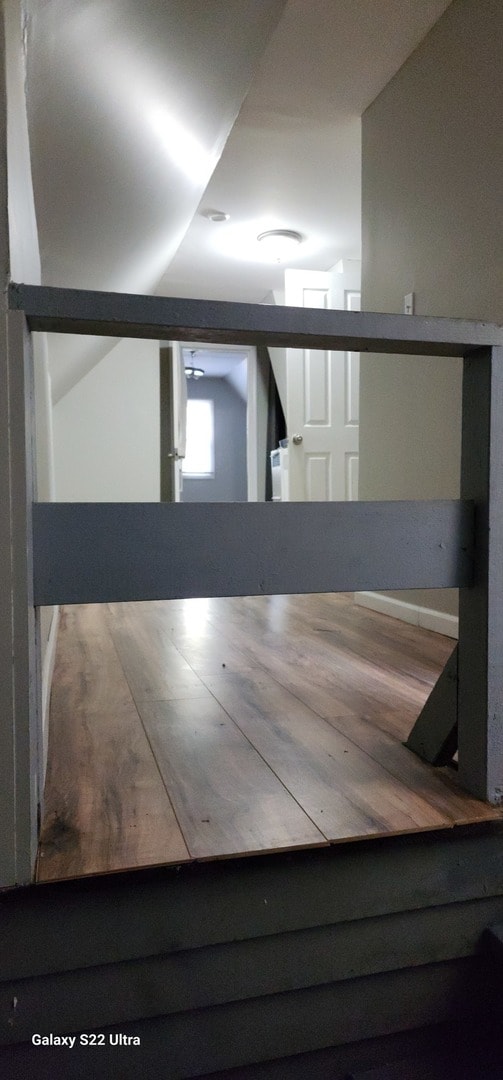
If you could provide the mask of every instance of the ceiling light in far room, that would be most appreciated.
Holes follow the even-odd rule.
[[[184,371],[187,379],[192,379],[196,380],[203,376],[204,376],[205,372],[203,368],[197,367],[194,363],[194,359],[196,354],[196,350],[190,350],[191,363],[185,366]]]
[[[302,235],[298,232],[294,230],[282,229],[275,229],[262,232],[257,236],[257,240],[263,249],[266,257],[272,261],[278,262],[282,262],[289,258],[297,246],[302,243],[303,239]]]

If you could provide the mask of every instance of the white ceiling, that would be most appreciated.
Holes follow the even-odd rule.
[[[360,256],[360,116],[447,7],[450,0],[141,0],[27,0],[28,98],[33,175],[44,283],[64,286],[259,301],[282,288],[283,267],[257,259],[254,237],[263,228],[285,227],[299,230],[305,238],[291,266],[327,269],[340,258]],[[51,368],[57,400],[105,353],[106,343],[61,339],[51,341]],[[214,225],[203,213],[214,208],[231,214],[229,222]]]
[[[190,345],[182,348],[182,354],[185,366],[193,366],[201,368],[204,373],[204,379],[211,378],[225,378],[245,402],[248,397],[248,367],[247,362],[250,350],[245,346],[227,346],[223,345],[215,346],[199,343],[190,343]]]
[[[262,229],[282,227],[298,230],[306,237],[289,266],[328,270],[341,258],[359,258],[361,203],[361,116],[448,6],[451,0],[288,0],[278,26],[271,36],[258,71],[193,221],[157,289],[164,294],[259,302],[283,286],[283,267],[265,263],[255,238]],[[231,214],[229,223],[213,224],[204,214],[214,208]]]

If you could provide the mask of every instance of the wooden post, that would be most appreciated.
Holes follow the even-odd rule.
[[[475,562],[474,585],[460,589],[459,636],[458,715],[459,776],[463,785],[476,796],[495,804],[503,801],[503,347],[479,349],[467,355],[464,362],[461,497],[475,501]]]
[[[2,825],[2,842],[0,850],[0,886],[28,883],[32,880],[37,846],[38,775],[39,667],[36,622],[32,596],[33,573],[31,543],[31,511],[33,499],[33,385],[30,340],[23,313],[7,313],[3,320],[1,382],[2,417],[1,432],[3,451],[1,455],[0,482],[2,498],[1,531],[2,553],[1,566],[2,610],[0,642],[0,745],[0,818]]]
[[[39,779],[41,684],[38,625],[33,598],[32,508],[35,499],[34,398],[33,359],[30,334],[23,314],[9,312],[7,319],[9,386],[11,429],[10,435],[12,496],[11,509],[13,623],[13,717],[15,760],[16,882],[30,882],[33,877],[38,841]]]
[[[37,814],[39,797],[37,696],[40,679],[38,660],[36,617],[32,601],[31,508],[34,497],[32,451],[33,429],[33,390],[30,342],[23,312],[8,312],[7,285],[12,273],[23,274],[30,282],[39,280],[39,263],[30,169],[25,100],[21,4],[16,0],[3,6],[0,21],[0,295],[0,888],[32,881],[37,841]]]

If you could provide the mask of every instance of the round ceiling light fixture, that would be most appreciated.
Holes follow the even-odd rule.
[[[191,364],[184,366],[185,375],[187,379],[192,379],[196,380],[205,375],[205,370],[195,365],[194,360],[196,354],[196,350],[190,350]]]
[[[276,229],[262,232],[257,236],[257,240],[264,248],[269,258],[274,261],[281,262],[288,258],[296,247],[302,242],[303,238],[301,234],[295,230],[283,229]]]

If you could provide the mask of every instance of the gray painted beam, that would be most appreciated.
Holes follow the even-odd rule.
[[[70,1032],[78,1025],[80,1030],[91,1030],[106,1025],[131,1022],[139,1018],[210,1007],[231,1002],[378,974],[391,967],[395,970],[475,955],[480,937],[489,923],[501,916],[501,897],[490,897],[481,900],[385,915],[374,919],[354,920],[312,929],[187,950],[177,949],[136,960],[125,960],[22,980],[22,1005],[10,1030],[7,1024],[0,1037],[6,1043],[28,1040],[34,1031]],[[19,979],[0,982],[0,1016],[8,1016],[19,990]]]
[[[205,1008],[145,1019],[108,1029],[102,1046],[79,1047],[80,1024],[77,1018],[74,1027],[77,1037],[73,1050],[66,1053],[63,1047],[43,1048],[21,1043],[19,1050],[22,1069],[14,1071],[12,1059],[0,1056],[0,1067],[6,1062],[9,1080],[63,1076],[68,1080],[80,1080],[85,1075],[102,1080],[137,1080],[138,1075],[150,1079],[185,1080],[216,1071],[346,1043],[465,1017],[473,1023],[490,1003],[490,992],[479,975],[480,965],[472,958],[422,965],[402,970],[391,970],[375,975]],[[108,1032],[115,1031],[141,1038],[141,1047],[110,1046]],[[22,987],[16,998],[22,1008]],[[45,1063],[50,1063],[50,1070],[44,1071]]]
[[[438,501],[428,502],[165,504],[34,504],[34,588],[36,605],[178,598],[185,597],[345,591],[375,589],[440,588],[471,584],[472,507],[468,502]]]
[[[13,555],[11,509],[13,496],[12,489],[11,462],[12,453],[11,442],[13,433],[11,420],[10,381],[5,293],[3,288],[0,293],[0,551],[0,812],[0,886],[12,884],[17,879],[16,856],[15,756],[14,693],[12,662],[14,643],[12,599],[13,595]],[[7,166],[5,146],[7,124],[6,103],[4,17],[0,21],[0,137],[3,141],[3,152],[0,156],[0,272],[3,282],[9,277],[9,261],[8,254],[9,240],[7,212]]]
[[[0,887],[11,884],[17,880],[16,855],[15,759],[14,692],[12,662],[14,643],[12,600],[13,555],[11,514],[12,492],[11,469],[11,442],[12,432],[10,418],[9,379],[6,322],[3,312],[0,317],[0,553],[0,719],[0,818],[2,837],[0,848]],[[2,166],[0,162],[0,199],[4,199],[1,189],[2,177]],[[0,86],[0,108],[2,90]]]
[[[33,599],[32,510],[35,493],[35,470],[34,433],[35,415],[32,343],[23,312],[7,312],[7,326],[9,381],[12,500],[11,504],[13,625],[12,680],[14,695],[12,716],[15,749],[14,766],[15,790],[16,882],[25,884],[32,880],[38,845],[39,765],[39,743],[41,719],[41,671],[40,652]]]
[[[298,308],[217,301],[122,294],[11,284],[9,290],[10,308],[24,310],[31,330],[96,335],[253,344],[423,355],[463,356],[470,350],[486,345],[503,345],[503,328],[491,324],[439,318]]]
[[[474,587],[461,589],[459,616],[459,672],[458,717],[459,777],[466,788],[478,797],[498,805],[503,799],[503,443],[503,349],[494,347],[467,358],[464,363],[461,492],[463,497],[475,501],[476,556]]]
[[[413,728],[405,745],[422,759],[436,766],[448,764],[452,759],[457,748],[457,720],[458,676],[458,647],[456,646],[426,702]]]
[[[38,768],[37,740],[39,671],[32,589],[31,512],[34,493],[33,444],[34,409],[31,346],[23,312],[8,312],[1,317],[2,358],[0,364],[0,431],[2,452],[0,466],[0,493],[2,497],[0,536],[2,547],[0,578],[2,601],[0,606],[0,815],[2,838],[0,854],[0,887],[31,882],[35,862],[37,842]]]

